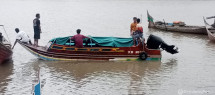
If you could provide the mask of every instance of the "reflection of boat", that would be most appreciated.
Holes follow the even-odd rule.
[[[208,36],[211,41],[215,41],[215,28],[211,28],[212,26],[207,23],[204,17],[204,21],[206,29],[207,30]]]
[[[14,70],[13,61],[11,60],[8,61],[4,63],[6,64],[1,64],[0,67],[0,94],[3,95],[7,95],[5,93],[7,92],[8,88],[8,86],[11,82],[12,78],[10,76],[14,74]]]
[[[136,78],[136,76],[134,75],[133,77],[133,74],[135,74],[139,76],[143,77],[145,72],[156,72],[160,68],[161,62],[162,61],[144,61],[144,63],[141,61],[123,61],[123,63],[120,61],[98,61],[78,61],[78,63],[75,61],[71,62],[61,61],[59,65],[59,62],[52,61],[48,61],[50,62],[46,62],[47,68],[50,68],[51,71],[49,72],[55,74],[55,72],[60,73],[65,75],[63,76],[68,76],[73,77],[77,80],[79,81],[87,77],[90,77],[92,74],[95,78],[94,73],[97,77],[101,74],[107,74],[107,75],[111,73],[111,74],[118,73],[126,73],[124,72],[130,73],[132,78]],[[100,73],[99,75],[95,73]],[[111,76],[110,78],[112,78]]]
[[[116,92],[120,94],[125,93],[132,94],[133,91],[137,91],[141,93],[142,92],[149,89],[144,87],[143,83],[148,83],[150,82],[146,80],[150,80],[151,83],[153,79],[159,80],[158,81],[158,83],[160,78],[158,75],[160,72],[161,61],[128,61],[77,61],[68,62],[64,61],[57,62],[55,61],[48,61],[50,62],[45,62],[46,67],[45,67],[47,72],[49,72],[49,76],[45,76],[43,77],[48,77],[45,83],[46,83],[43,89],[47,89],[49,88],[51,93],[68,93],[71,95],[75,94],[71,92],[75,92],[81,94],[86,94],[90,93],[94,88],[93,93],[94,94],[109,94],[107,95],[117,94],[114,92],[108,90],[111,89],[117,91],[119,86],[121,88],[119,89],[124,89],[122,93],[122,91]],[[70,88],[70,92],[64,92],[63,90],[55,89],[60,87],[60,85],[55,85],[58,84],[64,85],[64,87],[68,87]],[[58,87],[53,87],[54,86],[52,85],[56,86]],[[58,79],[57,84],[56,82]],[[149,86],[151,86],[150,83]],[[166,70],[161,70],[164,71]]]
[[[91,39],[85,39],[84,41],[85,47],[83,48],[77,48],[74,46],[74,42],[70,40],[70,37],[61,37],[63,38],[58,38],[52,39],[46,47],[34,47],[30,45],[25,44],[21,42],[19,42],[21,45],[33,54],[44,60],[77,60],[81,59],[81,60],[85,59],[90,60],[136,60],[139,58],[138,57],[143,60],[147,59],[145,58],[159,60],[161,57],[161,53],[160,48],[157,48],[149,49],[144,42],[142,42],[137,46],[132,48],[133,42],[132,38],[127,38],[107,37],[91,37]],[[177,53],[177,50],[174,50],[174,53]],[[162,42],[157,43],[160,45],[161,43]],[[173,50],[174,47],[170,48]]]
[[[186,25],[182,22],[168,23],[163,22],[165,21],[159,21],[154,23],[153,19],[154,20],[152,16],[150,16],[147,10],[148,22],[149,22],[148,27],[150,28],[154,28],[156,29],[168,31],[175,32],[191,33],[196,34],[205,34],[205,35],[207,34],[206,30],[204,26],[194,26]]]
[[[8,40],[5,39],[1,32],[0,33],[0,64],[5,61],[11,59],[12,53],[11,45],[8,41]],[[4,28],[3,25],[0,25],[1,26]]]

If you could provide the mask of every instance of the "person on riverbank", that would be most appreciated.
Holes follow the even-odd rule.
[[[21,41],[23,43],[32,45],[31,41],[29,37],[24,31],[20,31],[19,28],[15,28],[15,32],[17,33],[16,39],[12,48],[13,49],[17,42],[17,41]]]
[[[34,46],[38,47],[36,46],[38,46],[38,41],[40,38],[40,33],[43,33],[41,32],[40,19],[39,21],[40,17],[40,14],[36,14],[36,17],[33,21],[34,35]]]
[[[137,22],[137,17],[133,17],[133,23],[131,23],[130,28],[130,34],[133,39],[134,45],[135,46],[136,46],[136,42],[135,37],[136,34],[135,34]]]
[[[76,30],[77,34],[70,38],[70,39],[75,41],[75,46],[78,48],[83,48],[83,39],[85,38],[89,38],[85,36],[80,34],[81,30],[82,29],[78,29]]]

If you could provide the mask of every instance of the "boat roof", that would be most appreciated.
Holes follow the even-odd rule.
[[[131,47],[133,44],[133,39],[131,38],[113,37],[88,37],[92,39],[92,43],[96,43],[98,45],[102,46],[117,47]],[[71,39],[69,38],[73,36],[68,36],[66,37],[61,37],[55,38],[50,40],[50,42],[54,42],[55,44],[62,45],[66,45],[66,43],[70,42],[69,40]],[[87,41],[88,39],[89,38],[85,38],[84,41]]]

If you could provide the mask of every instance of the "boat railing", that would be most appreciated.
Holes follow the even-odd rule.
[[[82,48],[70,47],[55,45],[53,45],[50,49],[56,50],[60,50],[73,51],[81,51],[96,52],[123,52],[122,50],[118,50],[120,49],[116,47],[117,48],[107,47],[86,47]]]

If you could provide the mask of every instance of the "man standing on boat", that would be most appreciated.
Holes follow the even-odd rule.
[[[15,32],[17,33],[16,40],[12,48],[13,49],[17,42],[17,41],[21,41],[23,43],[32,45],[31,41],[29,37],[24,31],[20,31],[19,28],[15,28]]]
[[[134,44],[135,47],[136,45],[135,34],[137,22],[137,17],[133,17],[133,23],[131,23],[130,28],[130,35],[132,36]]]
[[[136,31],[135,31],[138,36],[137,40],[138,39],[142,39],[143,37],[143,28],[141,24],[140,23],[140,19],[138,18],[137,20]]]
[[[71,38],[69,39],[74,40],[75,40],[75,46],[78,48],[83,48],[83,39],[85,38],[89,38],[85,36],[80,34],[81,30],[82,29],[78,29],[75,31],[78,33]]]
[[[38,46],[38,41],[40,38],[40,33],[43,33],[41,32],[40,19],[39,21],[40,17],[40,14],[36,14],[36,18],[33,20],[34,32],[34,46],[38,47],[36,46]]]

